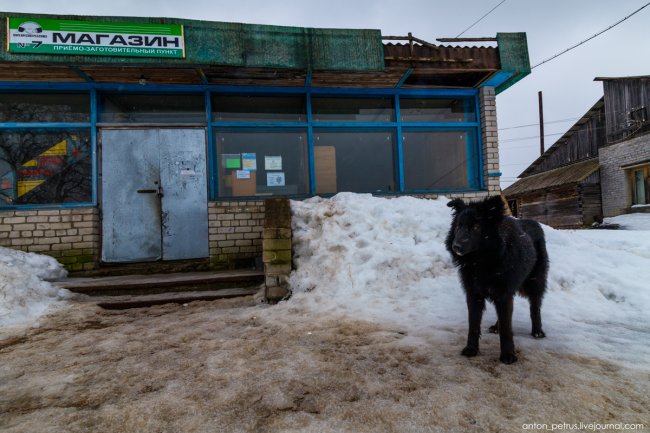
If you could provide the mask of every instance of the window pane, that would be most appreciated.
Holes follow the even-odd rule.
[[[394,98],[390,97],[378,98],[347,98],[325,97],[312,97],[312,117],[315,122],[390,122],[395,120]]]
[[[41,94],[19,93],[0,93],[0,122],[90,122],[90,99],[88,94]]]
[[[212,99],[213,120],[221,122],[305,122],[307,117],[306,114],[306,98],[304,95],[298,96],[255,96],[233,95],[216,95]]]
[[[461,131],[449,131],[421,132],[404,132],[403,137],[403,145],[404,177],[406,190],[464,189],[468,188],[468,173],[466,147],[468,133]]]
[[[316,131],[314,135],[316,193],[334,193],[343,191],[354,192],[396,192],[395,181],[394,149],[395,135],[393,131]]]
[[[219,131],[215,129],[215,140],[217,140],[217,159],[219,178],[219,192],[221,197],[266,195],[288,195],[305,194],[309,193],[307,149],[307,131],[280,131],[266,130],[244,131]]]
[[[400,98],[400,113],[402,122],[476,122],[475,108],[472,99],[436,99],[430,98],[426,99],[404,98]]]
[[[46,204],[88,202],[92,202],[92,176],[90,134],[86,129],[82,131],[41,132],[25,131],[0,132],[0,204]]]
[[[188,95],[184,94],[164,95],[136,94],[106,94],[101,96],[100,122],[125,123],[206,123],[206,118],[203,95]]]

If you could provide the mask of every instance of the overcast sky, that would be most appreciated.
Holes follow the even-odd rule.
[[[16,12],[91,15],[153,16],[308,27],[361,28],[380,29],[384,35],[404,35],[411,31],[416,37],[432,42],[441,37],[454,37],[498,4],[500,0],[433,1],[413,0],[402,2],[383,0],[339,0],[317,1],[293,0],[245,0],[231,1],[209,0],[109,0],[85,0],[81,2],[53,0],[0,0],[0,10]],[[533,70],[530,75],[497,97],[497,109],[501,152],[502,187],[506,186],[539,155],[539,126],[505,129],[538,122],[538,91],[544,91],[544,123],[567,119],[573,120],[546,124],[547,148],[602,96],[602,83],[592,81],[597,76],[621,76],[650,75],[650,6],[623,23],[572,51]],[[533,65],[604,29],[645,4],[647,0],[508,0],[462,36],[493,37],[498,32],[527,32],[530,60]]]

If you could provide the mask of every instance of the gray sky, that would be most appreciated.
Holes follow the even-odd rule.
[[[246,0],[232,1],[210,0],[110,0],[87,0],[80,2],[53,0],[0,0],[0,10],[16,12],[91,15],[156,16],[222,21],[311,27],[364,28],[380,29],[384,35],[404,35],[410,31],[417,37],[435,43],[435,38],[455,36],[499,3],[500,0],[432,1],[415,0],[399,3],[387,0],[361,1],[339,0],[317,1],[293,0]],[[530,75],[497,97],[497,109],[499,129],[536,123],[538,119],[537,91],[543,91],[545,122],[566,119],[573,120],[546,125],[546,148],[561,135],[550,135],[564,132],[602,96],[602,83],[592,81],[595,76],[619,76],[650,75],[650,45],[647,41],[650,31],[650,6],[613,29],[560,57],[535,69]],[[503,4],[463,36],[493,36],[498,32],[527,32],[531,64],[535,64],[604,29],[645,4],[648,0],[507,0]],[[501,154],[502,187],[506,186],[539,155],[539,126],[500,130]],[[536,138],[514,141],[510,139],[532,136]]]

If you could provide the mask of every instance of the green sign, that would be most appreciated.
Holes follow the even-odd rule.
[[[185,58],[183,25],[151,24],[120,23],[24,18],[8,18],[8,27],[7,46],[9,52],[16,53],[115,56]]]

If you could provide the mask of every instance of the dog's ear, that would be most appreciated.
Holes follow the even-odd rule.
[[[505,216],[506,212],[505,204],[502,197],[500,196],[493,196],[486,199],[481,203],[482,214],[487,216],[488,219],[495,220],[500,220]]]
[[[463,210],[466,206],[462,199],[457,198],[452,200],[447,203],[447,206],[451,208],[457,213]]]

